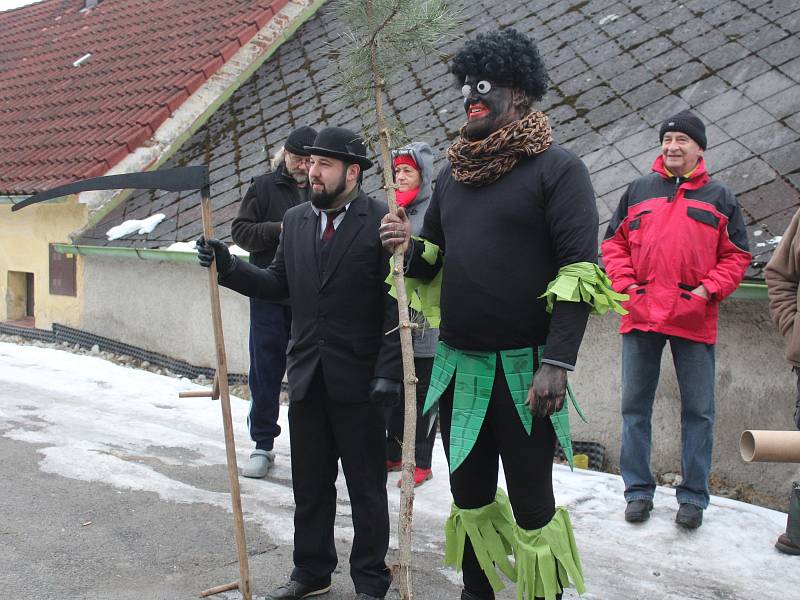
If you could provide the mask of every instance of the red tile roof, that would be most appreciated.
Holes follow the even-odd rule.
[[[84,0],[45,0],[39,3],[0,14],[0,195],[26,195],[79,179],[102,175],[151,136],[170,115],[286,4],[288,0],[194,0],[185,3],[172,0],[103,0],[94,9],[83,11]],[[72,64],[89,52],[92,56],[76,67]]]

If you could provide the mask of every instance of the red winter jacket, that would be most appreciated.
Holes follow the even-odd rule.
[[[708,177],[703,159],[687,179],[668,174],[660,155],[653,164],[653,172],[634,181],[625,192],[609,225],[601,247],[603,262],[615,290],[621,292],[633,283],[641,286],[628,291],[630,298],[623,306],[630,312],[621,319],[620,334],[633,330],[652,331],[710,344],[716,343],[718,303],[738,287],[751,260],[742,213],[734,196],[726,186]],[[702,283],[709,293],[708,300],[690,291]]]

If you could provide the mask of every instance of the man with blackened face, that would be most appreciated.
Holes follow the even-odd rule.
[[[425,409],[432,414],[438,409],[443,442],[449,462],[453,509],[445,529],[448,563],[464,573],[461,600],[492,600],[502,586],[497,567],[516,583],[523,598],[561,598],[562,588],[571,585],[583,592],[583,578],[567,511],[555,507],[551,473],[556,439],[571,461],[572,455],[566,399],[568,371],[573,371],[589,313],[619,308],[620,299],[596,265],[598,216],[588,170],[572,152],[553,144],[548,117],[533,106],[546,93],[548,77],[534,41],[512,29],[477,35],[454,56],[451,70],[462,93],[466,119],[457,141],[448,149],[448,163],[440,171],[420,236],[411,239],[408,219],[403,211],[384,217],[379,236],[390,251],[400,244],[406,249],[408,276],[440,286],[440,339]],[[503,464],[509,494],[497,487],[499,459]],[[486,543],[488,527],[503,540],[502,544]],[[541,560],[550,563],[548,570],[537,566]]]
[[[529,102],[527,97],[523,91],[480,76],[468,75],[465,80],[461,90],[464,98],[464,106],[467,117],[467,121],[462,130],[462,136],[471,141],[483,139],[493,132],[514,121],[519,119],[529,111]]]

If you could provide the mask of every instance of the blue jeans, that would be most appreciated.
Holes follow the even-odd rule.
[[[280,433],[281,429],[277,422],[279,415],[279,398],[282,380],[286,369],[286,351],[290,335],[291,321],[291,307],[256,299],[250,299],[250,325],[249,344],[250,366],[248,380],[251,399],[248,421],[250,436],[255,443],[257,449],[272,451],[275,439]]]
[[[625,485],[625,501],[653,498],[656,485],[650,466],[652,409],[659,377],[661,356],[665,343],[669,341],[681,395],[682,482],[676,489],[677,502],[691,503],[705,509],[709,502],[708,481],[712,456],[714,422],[715,418],[715,346],[652,332],[633,331],[623,335],[622,370],[622,398],[621,407],[623,422],[620,469]]]

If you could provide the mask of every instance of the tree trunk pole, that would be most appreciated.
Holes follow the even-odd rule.
[[[243,600],[252,600],[252,595],[238,475],[235,445],[232,422],[226,357],[221,316],[221,308],[217,275],[216,262],[212,262],[208,271],[217,367],[214,389],[211,393],[212,397],[218,388],[221,402],[229,484],[234,520],[234,530],[240,576],[237,586],[241,593]],[[201,211],[205,240],[212,237],[212,217],[209,186],[205,185],[201,191]]]
[[[413,600],[411,556],[411,546],[414,492],[415,447],[417,408],[416,379],[411,331],[412,327],[409,316],[409,304],[404,281],[404,252],[399,246],[394,252],[394,267],[393,274],[397,298],[404,379],[404,427],[403,432],[401,494],[398,528],[399,550],[399,567],[397,573],[400,592],[402,600]],[[392,214],[397,214],[390,150],[391,142],[383,110],[384,78],[378,67],[376,53],[376,41],[374,37],[370,45],[371,68],[375,85],[375,106],[385,184],[389,209]],[[372,2],[367,0],[367,10],[372,20]]]

